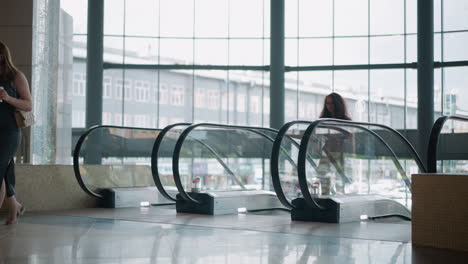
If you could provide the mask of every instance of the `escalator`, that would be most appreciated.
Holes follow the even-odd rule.
[[[178,213],[190,213],[214,215],[236,213],[240,210],[252,211],[284,208],[276,196],[271,181],[270,170],[270,154],[277,131],[269,128],[236,126],[202,123],[188,126],[180,135],[175,144],[172,161],[172,165],[174,181],[178,191],[176,198],[176,208]]]
[[[411,174],[426,171],[417,153],[408,141],[397,131],[384,125],[331,119],[320,119],[314,122],[306,121],[295,121],[285,124],[280,130],[276,138],[272,151],[272,164],[271,170],[274,187],[279,199],[285,207],[291,208],[291,216],[292,220],[342,223],[340,222],[358,221],[365,217],[371,218],[395,216],[407,219],[411,219]],[[289,161],[285,160],[283,156],[285,152],[279,149],[288,149],[290,154],[297,157],[297,168],[290,166]],[[285,138],[295,138],[300,139],[300,149],[292,145]]]
[[[176,201],[176,196],[178,192],[175,183],[174,176],[173,178],[172,162],[175,145],[177,141],[184,129],[191,125],[191,123],[175,123],[167,126],[158,134],[153,146],[151,157],[151,166],[153,179],[158,190],[165,198],[174,202]]]
[[[172,203],[174,202],[160,194],[154,184],[151,168],[152,145],[161,131],[160,129],[135,128],[118,126],[94,126],[81,135],[76,144],[73,155],[73,166],[76,178],[81,188],[89,195],[96,198],[99,206],[112,208],[127,207],[135,207],[143,205]]]
[[[463,116],[454,115],[450,116],[443,116],[437,119],[433,126],[428,145],[428,152],[427,156],[428,160],[428,173],[460,173],[464,174],[468,173],[468,152],[466,151],[468,148],[468,142],[466,139],[468,135],[468,116]]]

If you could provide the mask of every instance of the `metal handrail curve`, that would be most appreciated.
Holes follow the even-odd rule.
[[[173,201],[176,201],[176,198],[170,196],[166,191],[163,186],[159,176],[157,158],[160,145],[166,133],[175,126],[179,126],[184,125],[189,126],[193,123],[178,123],[176,124],[170,125],[164,129],[164,133],[160,133],[153,147],[152,158],[152,170],[153,178],[158,189],[163,196]],[[232,171],[224,162],[220,157],[220,156],[214,149],[204,142],[196,138],[192,138],[195,142],[199,143],[206,148],[213,154],[215,158],[220,164],[236,182],[240,185],[242,189],[246,189],[244,185],[240,182]]]
[[[74,173],[80,187],[89,195],[96,198],[103,198],[103,196],[98,193],[94,192],[86,186],[84,182],[81,174],[79,168],[80,167],[79,160],[79,156],[81,149],[82,145],[90,133],[97,129],[104,128],[128,129],[142,130],[155,131],[160,131],[160,129],[155,129],[135,127],[116,126],[110,125],[97,125],[89,128],[86,132],[81,135],[76,144],[73,153],[73,165]]]
[[[284,193],[282,188],[279,173],[279,158],[282,141],[290,127],[296,124],[309,124],[312,122],[310,121],[297,120],[289,122],[282,126],[278,132],[273,144],[271,156],[270,168],[272,179],[273,187],[276,193],[278,198],[282,204],[288,208],[294,208],[293,204],[289,202]],[[294,142],[299,146],[299,144],[293,140],[291,141]]]
[[[448,116],[443,116],[438,118],[435,122],[431,130],[431,133],[429,139],[427,150],[427,164],[429,173],[437,173],[437,152],[439,137],[443,127],[446,121],[450,119],[468,122],[468,116],[454,115],[450,115]]]
[[[280,129],[274,142],[271,155],[271,169],[272,181],[274,189],[280,201],[285,207],[290,208],[296,208],[292,203],[288,201],[283,191],[279,174],[279,169],[278,165],[279,163],[279,159],[280,149],[284,149],[281,146],[283,139],[285,136],[290,139],[293,144],[299,149],[301,145],[295,141],[289,136],[286,134],[290,127],[297,124],[311,124],[313,121],[299,120],[295,120],[287,123]],[[307,153],[307,159],[312,166],[316,169],[317,167],[311,156]],[[336,131],[343,132],[343,129],[337,127],[327,126],[328,128],[336,130]],[[340,168],[336,168],[339,173],[342,177],[346,177]],[[292,165],[298,167],[294,162]]]
[[[151,157],[151,167],[153,179],[157,188],[162,195],[166,198],[173,201],[176,201],[176,198],[173,197],[168,194],[165,189],[162,183],[159,175],[158,166],[158,155],[159,149],[163,140],[163,139],[168,132],[175,127],[180,126],[189,126],[193,123],[176,123],[167,126],[164,128],[162,130],[157,137],[153,146]]]
[[[380,124],[360,122],[337,119],[329,118],[322,118],[324,119],[319,119],[311,123],[305,131],[300,146],[298,164],[298,175],[301,191],[307,203],[311,206],[320,209],[325,209],[323,206],[319,205],[315,199],[311,195],[307,185],[305,159],[306,160],[308,142],[315,128],[321,126],[321,123],[325,122],[342,123],[339,125],[358,128],[370,133],[386,146],[390,153],[393,161],[403,178],[408,188],[411,190],[411,185],[405,173],[402,174],[404,171],[393,150],[378,134],[363,126],[373,126],[382,128],[391,132],[399,137],[411,151],[416,162],[420,170],[423,172],[427,171],[422,162],[417,152],[408,140],[396,130],[390,127]]]

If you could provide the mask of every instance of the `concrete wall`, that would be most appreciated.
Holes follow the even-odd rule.
[[[32,57],[32,42],[33,20],[33,0],[2,0],[0,15],[0,40],[8,45],[12,54],[14,62],[19,69],[24,72],[29,81],[31,79]]]
[[[86,194],[80,187],[74,175],[73,168],[71,165],[20,165],[16,165],[16,185],[17,199],[26,207],[28,212],[51,210],[60,210],[80,208],[86,208],[95,207],[96,203],[95,199]]]

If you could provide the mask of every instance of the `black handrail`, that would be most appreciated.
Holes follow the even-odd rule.
[[[443,116],[438,118],[432,127],[430,136],[427,149],[427,164],[429,173],[437,173],[437,152],[439,137],[443,127],[446,121],[450,119],[468,122],[468,116],[454,115],[449,116]]]
[[[157,158],[160,145],[166,133],[175,126],[179,126],[184,125],[189,126],[193,123],[176,123],[178,124],[169,125],[164,132],[159,134],[157,139],[153,147],[152,158],[152,168],[153,178],[158,189],[165,197],[176,202],[176,198],[170,196],[165,190],[160,179],[158,171]],[[224,162],[220,157],[220,155],[212,148],[204,142],[196,138],[192,138],[198,143],[199,143],[210,151],[221,165],[236,182],[240,185],[242,189],[246,189],[245,187],[232,171]]]
[[[298,164],[298,175],[301,191],[306,202],[311,206],[320,209],[324,209],[324,207],[318,204],[316,200],[311,195],[309,191],[306,176],[306,168],[305,163],[308,143],[311,136],[316,127],[320,127],[322,122],[340,123],[341,126],[347,126],[362,129],[370,133],[386,146],[390,153],[393,161],[403,178],[408,188],[411,190],[411,184],[391,147],[375,132],[365,127],[366,126],[370,126],[379,127],[389,131],[398,136],[407,146],[411,151],[416,162],[422,172],[427,172],[418,154],[414,148],[406,138],[394,129],[384,125],[372,123],[358,122],[338,119],[324,118],[312,122],[305,131],[300,146]]]
[[[174,180],[178,189],[179,193],[184,200],[194,203],[200,203],[199,201],[193,198],[185,191],[182,183],[180,178],[179,165],[180,151],[181,153],[182,146],[189,133],[196,128],[200,126],[215,127],[221,128],[238,129],[248,130],[249,131],[270,139],[271,139],[273,143],[273,139],[260,132],[255,130],[262,130],[277,133],[275,129],[260,127],[239,126],[218,124],[208,123],[197,123],[199,124],[194,124],[186,128],[179,137],[176,143],[173,156],[173,172]]]
[[[295,146],[299,149],[300,147],[299,143],[291,139],[291,137],[286,134],[290,127],[297,124],[311,124],[313,121],[298,120],[287,122],[281,129],[280,129],[275,140],[272,150],[271,161],[271,169],[272,181],[274,189],[279,199],[284,206],[288,208],[294,208],[293,204],[289,202],[284,193],[282,188],[279,173],[279,166],[278,168],[279,160],[279,152],[282,148],[281,146],[283,138],[287,136]],[[342,169],[335,163],[332,165],[336,167],[338,173],[340,174],[342,178],[347,179],[347,178]],[[307,153],[307,159],[312,166],[317,170],[317,166],[310,155]],[[338,127],[328,126],[321,126],[335,130],[342,133],[348,132]],[[297,167],[296,163],[292,163],[293,165]]]
[[[173,201],[176,201],[176,198],[173,197],[168,194],[165,189],[161,181],[158,169],[158,152],[163,139],[168,132],[175,127],[180,126],[189,126],[193,123],[177,123],[169,125],[162,129],[155,141],[152,152],[151,159],[151,167],[153,179],[157,188],[162,195],[166,198]]]
[[[73,167],[76,180],[77,179],[78,183],[83,190],[88,194],[96,198],[103,198],[103,196],[93,191],[87,187],[82,178],[79,168],[80,167],[79,162],[79,156],[82,145],[86,139],[89,134],[93,131],[100,128],[105,128],[128,129],[141,130],[156,131],[160,131],[160,129],[155,129],[135,127],[116,126],[110,125],[97,125],[91,127],[85,132],[81,135],[76,144],[73,154]]]
[[[273,145],[272,150],[270,165],[273,187],[276,193],[278,198],[282,204],[288,208],[294,208],[293,204],[289,202],[284,193],[282,188],[279,173],[279,156],[283,138],[286,134],[290,127],[296,124],[310,124],[310,121],[304,121],[298,120],[289,122],[282,126],[278,132]],[[292,142],[296,142],[293,139]],[[297,146],[298,145],[296,141]]]

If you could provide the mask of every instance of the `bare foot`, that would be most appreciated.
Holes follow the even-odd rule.
[[[8,213],[8,217],[5,223],[5,225],[8,225],[15,224],[18,222],[18,218],[19,216],[24,214],[25,210],[25,207],[19,203],[17,202],[16,201],[15,206],[9,208]]]

